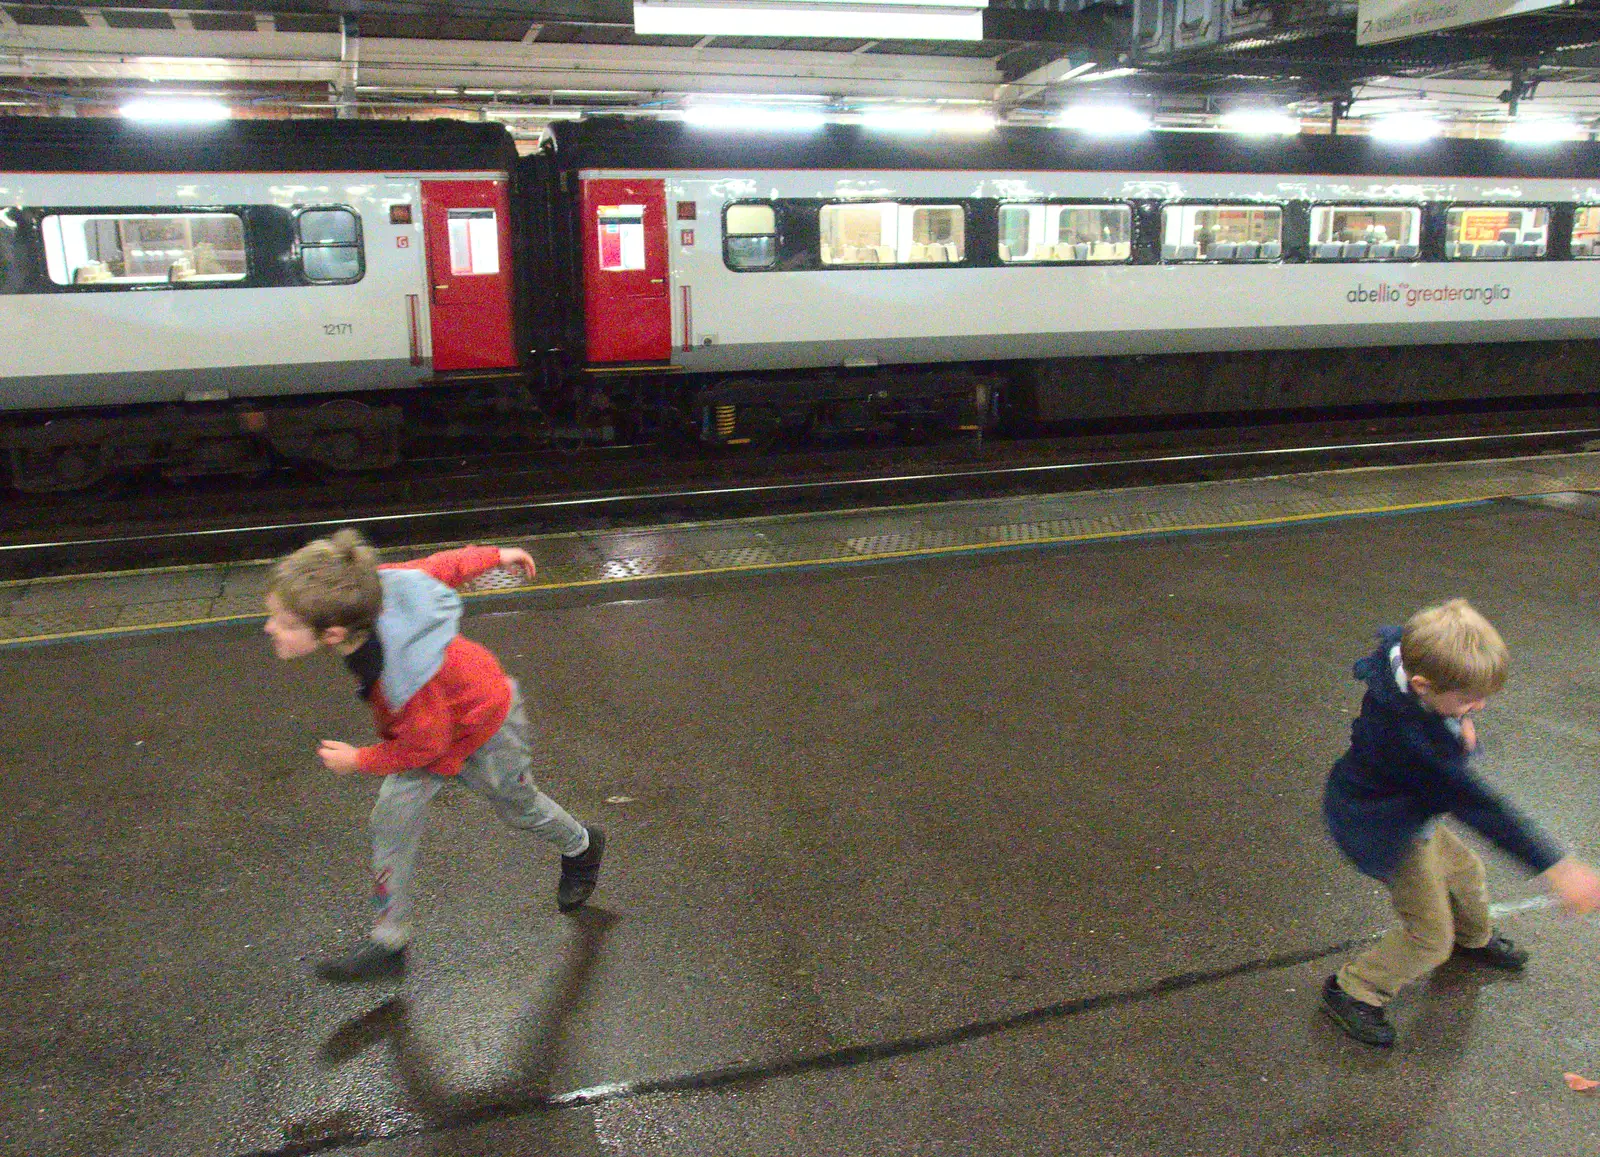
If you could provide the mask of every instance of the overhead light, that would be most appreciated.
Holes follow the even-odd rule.
[[[1302,130],[1299,119],[1283,113],[1263,110],[1235,112],[1222,117],[1220,123],[1222,129],[1227,132],[1251,136],[1296,135]]]
[[[784,109],[768,109],[750,106],[697,106],[684,110],[683,120],[692,125],[705,128],[738,128],[762,130],[814,130],[825,124],[827,119],[822,113]]]
[[[1508,124],[1503,134],[1505,140],[1521,144],[1548,144],[1586,139],[1588,133],[1584,127],[1572,121],[1559,118],[1526,120],[1519,119]]]
[[[1372,124],[1368,133],[1376,139],[1397,142],[1420,141],[1430,139],[1439,135],[1442,129],[1438,121],[1430,116],[1415,114],[1400,114],[1378,118]]]
[[[992,131],[996,126],[996,120],[992,115],[980,113],[944,114],[930,111],[880,111],[865,113],[861,119],[862,126],[873,130],[908,133],[956,132],[977,133]]]
[[[988,0],[634,0],[634,31],[641,35],[709,35],[809,38],[965,40],[982,40],[982,15]]]
[[[1055,123],[1057,127],[1077,130],[1097,135],[1131,135],[1151,131],[1152,120],[1129,106],[1103,106],[1073,106],[1065,110]]]
[[[524,118],[548,120],[581,120],[585,112],[582,108],[563,107],[515,106],[497,106],[491,105],[484,108],[485,115],[497,119],[517,119]]]
[[[200,123],[215,122],[228,119],[231,115],[228,107],[220,102],[200,100],[147,98],[132,101],[119,107],[119,113],[123,118],[151,122],[180,123]]]
[[[1089,72],[1072,77],[1072,83],[1082,84],[1098,82],[1127,76],[1135,74],[1138,70],[1130,67],[1120,67],[1098,72]]]

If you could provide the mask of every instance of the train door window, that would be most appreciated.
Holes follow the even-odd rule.
[[[1575,212],[1574,222],[1571,237],[1571,255],[1575,258],[1583,259],[1600,258],[1600,206],[1578,206]]]
[[[1496,205],[1449,208],[1446,214],[1445,254],[1448,260],[1470,261],[1539,259],[1546,255],[1549,230],[1549,213],[1546,208],[1537,206]]]
[[[54,284],[106,287],[188,282],[219,283],[243,281],[247,274],[243,221],[235,213],[50,213],[40,220],[48,274]]]
[[[597,205],[599,265],[602,271],[642,270],[646,268],[644,217],[644,205]]]
[[[724,224],[724,262],[730,269],[743,270],[768,269],[776,262],[778,242],[774,207],[769,204],[734,204],[726,207]]]
[[[1314,206],[1310,215],[1310,261],[1341,261],[1415,260],[1420,247],[1421,209],[1410,206],[1354,205]]]
[[[1203,205],[1183,204],[1164,206],[1162,220],[1162,257],[1164,262],[1253,262],[1278,260],[1282,252],[1282,209],[1278,206],[1242,205]]]
[[[823,205],[819,215],[820,249],[823,265],[860,265],[893,264],[896,258],[899,218],[897,204],[886,202]]]
[[[307,281],[320,284],[347,283],[359,280],[363,275],[364,267],[359,218],[353,210],[341,207],[320,207],[301,210],[295,220],[301,269]]]
[[[499,237],[495,210],[491,208],[448,208],[446,220],[452,276],[498,274],[500,270]]]

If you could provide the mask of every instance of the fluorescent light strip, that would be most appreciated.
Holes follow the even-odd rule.
[[[937,2],[849,4],[815,0],[794,3],[766,0],[758,4],[721,4],[708,0],[686,3],[675,0],[634,0],[634,29],[639,35],[707,35],[818,38],[982,40],[982,9]]]
[[[123,105],[118,109],[121,116],[128,119],[161,123],[207,123],[229,119],[231,113],[227,106],[215,101],[171,99],[140,99]]]

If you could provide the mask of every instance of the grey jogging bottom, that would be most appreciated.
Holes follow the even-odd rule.
[[[493,736],[467,758],[457,776],[445,777],[421,769],[385,776],[369,821],[373,850],[373,904],[377,915],[372,937],[396,947],[411,938],[409,920],[413,899],[412,882],[429,802],[452,777],[489,802],[506,826],[529,831],[555,845],[563,855],[575,855],[587,846],[587,830],[536,786],[531,773],[531,758],[523,700],[515,680],[510,680],[513,700],[506,721]]]

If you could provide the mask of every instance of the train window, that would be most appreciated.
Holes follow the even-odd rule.
[[[447,232],[452,276],[497,274],[500,270],[499,241],[496,213],[493,208],[449,208],[447,212]]]
[[[597,207],[597,228],[600,269],[606,271],[644,270],[646,266],[644,224],[644,205],[603,205]]]
[[[1130,257],[1132,213],[1127,205],[1042,204],[1005,204],[1000,207],[999,255],[1004,263],[1124,262]]]
[[[1203,205],[1183,204],[1164,206],[1162,220],[1162,259],[1166,262],[1230,262],[1273,261],[1282,257],[1282,209],[1277,206],[1240,205]]]
[[[778,242],[774,207],[769,204],[734,204],[726,208],[724,226],[724,256],[727,267],[738,270],[769,269],[776,261]]]
[[[296,225],[301,269],[307,280],[316,283],[346,283],[359,280],[364,272],[359,219],[353,210],[340,207],[321,207],[302,210],[297,216]]]
[[[965,211],[960,205],[908,205],[890,202],[823,205],[819,222],[821,258],[824,265],[948,264],[965,259]]]
[[[1467,261],[1534,259],[1545,257],[1549,230],[1549,211],[1541,206],[1501,206],[1450,207],[1446,214],[1445,254],[1447,259]]]
[[[100,286],[231,282],[242,281],[247,274],[243,221],[234,213],[101,213],[78,214],[52,213],[40,219],[49,277],[57,285],[87,285]]]
[[[1315,206],[1311,211],[1309,256],[1312,261],[1358,261],[1415,260],[1420,250],[1421,210],[1414,206]]]
[[[1577,206],[1571,237],[1571,256],[1581,259],[1600,258],[1600,206]]]

